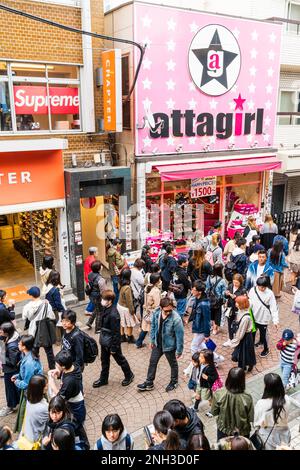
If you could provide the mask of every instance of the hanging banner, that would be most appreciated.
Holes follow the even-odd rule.
[[[205,177],[201,178],[193,179],[191,181],[191,198],[196,198],[209,196],[216,195],[216,183],[217,185],[216,177]]]
[[[121,49],[114,49],[102,53],[103,79],[103,96],[104,118],[104,130],[111,132],[122,132],[122,81],[121,58]]]

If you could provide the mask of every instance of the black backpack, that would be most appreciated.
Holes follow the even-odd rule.
[[[83,359],[85,364],[88,364],[93,363],[98,355],[99,349],[98,351],[98,346],[96,340],[83,331],[80,330],[80,334],[82,335],[83,339]]]
[[[223,303],[223,299],[217,296],[216,293],[216,289],[217,285],[221,282],[222,278],[220,278],[215,284],[211,284],[211,279],[209,279],[209,283],[210,285],[209,287],[208,294],[207,294],[210,301],[210,305],[212,309],[217,309],[221,307]]]
[[[236,264],[232,261],[229,261],[226,265],[224,271],[224,275],[228,283],[232,282],[233,278],[233,275],[237,273],[237,268]]]

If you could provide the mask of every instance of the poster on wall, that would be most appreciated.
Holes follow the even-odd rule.
[[[216,189],[217,181],[216,177],[205,177],[201,178],[191,179],[191,198],[196,198],[216,195]]]

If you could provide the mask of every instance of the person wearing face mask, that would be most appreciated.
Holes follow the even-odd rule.
[[[102,308],[101,314],[99,319],[100,337],[99,341],[101,348],[101,368],[100,378],[93,383],[93,387],[97,388],[108,384],[109,371],[110,367],[110,359],[111,355],[119,366],[121,367],[125,377],[122,383],[123,387],[128,385],[134,380],[134,375],[127,360],[122,353],[121,346],[120,321],[120,316],[117,309],[113,304],[116,296],[112,290],[105,290],[102,294],[102,298],[101,302]]]

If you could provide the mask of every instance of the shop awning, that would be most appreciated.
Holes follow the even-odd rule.
[[[259,172],[269,170],[273,170],[281,168],[282,162],[275,156],[269,156],[267,157],[262,157],[243,159],[236,159],[217,161],[203,162],[199,161],[194,163],[163,165],[156,165],[155,168],[159,171],[162,181],[173,181],[203,177],[208,176],[218,176]]]

